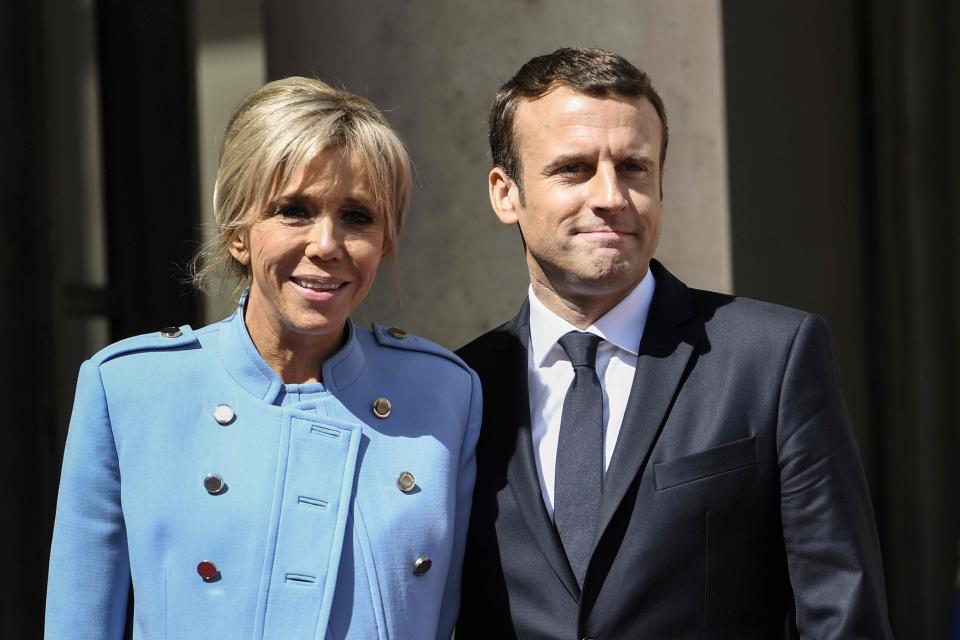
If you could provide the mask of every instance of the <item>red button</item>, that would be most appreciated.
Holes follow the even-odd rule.
[[[215,564],[209,561],[201,561],[197,566],[197,572],[206,583],[214,580],[219,576],[219,572]]]

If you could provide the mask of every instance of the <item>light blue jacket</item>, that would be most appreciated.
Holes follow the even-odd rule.
[[[210,639],[449,638],[457,616],[462,556],[475,477],[474,449],[481,421],[481,392],[477,376],[449,351],[417,337],[394,335],[376,324],[372,333],[349,326],[348,342],[323,366],[323,385],[284,385],[256,351],[239,312],[224,321],[194,331],[184,326],[176,338],[151,333],[107,346],[81,367],[64,459],[51,556],[46,614],[46,638],[99,639],[122,638],[130,579],[135,592],[134,637],[140,639]],[[204,480],[211,473],[223,478],[223,490],[210,494]],[[209,561],[218,573],[206,581],[198,573],[198,563]],[[377,417],[372,407],[382,397],[390,402],[389,416]],[[413,487],[399,482],[402,471],[413,475]]]

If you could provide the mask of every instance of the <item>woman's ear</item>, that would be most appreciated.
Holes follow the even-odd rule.
[[[501,167],[494,167],[490,172],[488,178],[488,186],[490,201],[495,214],[503,224],[517,224],[519,219],[518,212],[520,207],[519,186]]]
[[[250,254],[247,241],[248,232],[244,231],[236,231],[229,243],[229,250],[232,256],[241,264],[245,266],[249,265],[250,259]]]

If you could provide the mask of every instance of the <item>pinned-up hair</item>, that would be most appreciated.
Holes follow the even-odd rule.
[[[214,193],[214,216],[217,235],[204,245],[194,259],[191,280],[202,290],[213,273],[234,281],[235,296],[250,284],[249,268],[236,261],[229,251],[230,244],[238,233],[245,233],[262,215],[271,197],[284,189],[291,178],[321,152],[330,147],[341,147],[358,158],[367,178],[376,206],[386,220],[385,253],[393,257],[410,197],[411,185],[411,162],[403,143],[377,108],[367,100],[343,90],[335,89],[316,79],[289,77],[269,83],[244,98],[231,116],[221,148],[219,166]]]

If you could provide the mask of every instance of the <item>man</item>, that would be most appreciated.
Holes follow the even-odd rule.
[[[531,283],[527,300],[516,317],[461,349],[460,354],[480,375],[484,389],[484,424],[478,451],[478,477],[468,541],[458,639],[689,638],[882,638],[889,637],[879,546],[859,456],[839,389],[823,320],[796,310],[688,288],[652,258],[660,235],[667,124],[663,104],[644,73],[619,56],[593,49],[564,49],[530,60],[497,94],[489,120],[494,166],[488,177],[491,204],[501,222],[520,226]]]

